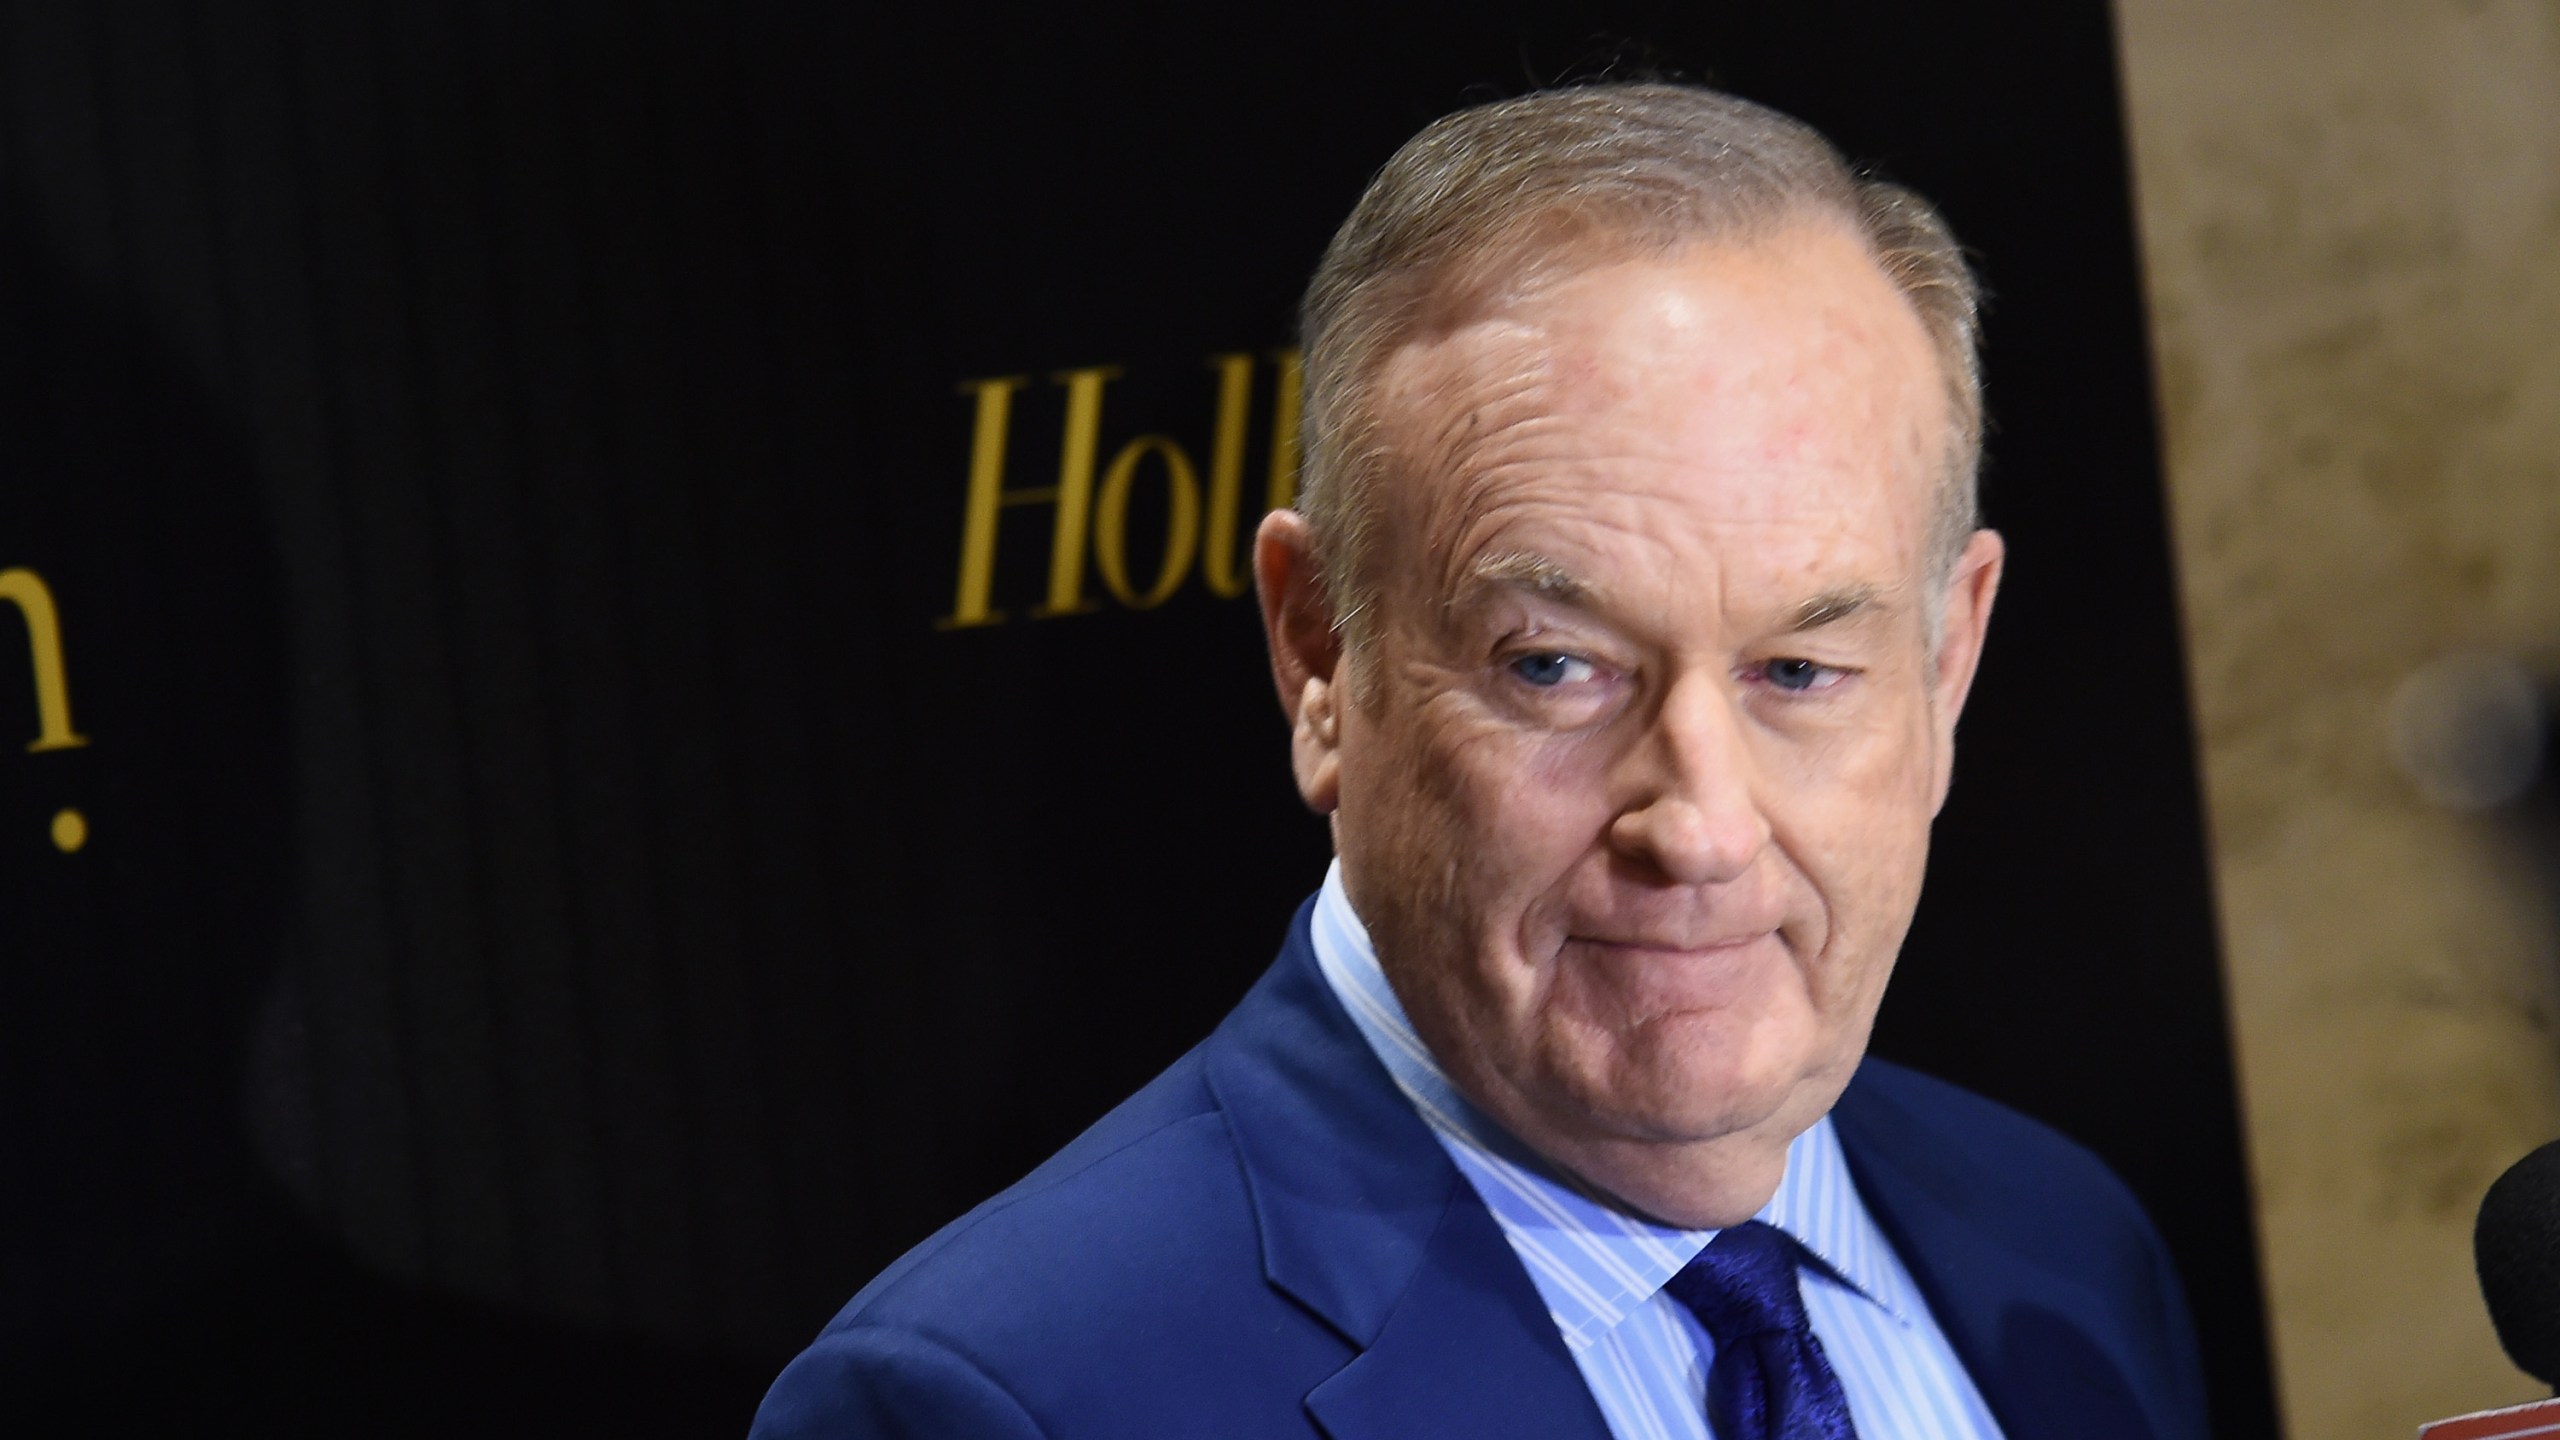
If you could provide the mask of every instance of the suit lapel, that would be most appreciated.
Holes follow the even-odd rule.
[[[1605,1425],[1528,1276],[1493,1220],[1333,997],[1314,962],[1306,908],[1301,909],[1279,961],[1213,1038],[1204,1057],[1209,1081],[1230,1121],[1255,1209],[1268,1281],[1333,1327],[1359,1353],[1308,1396],[1307,1407],[1334,1440],[1379,1440],[1423,1434],[1534,1434],[1564,1440],[1609,1440]]]
[[[1964,1193],[1974,1182],[1951,1167],[1929,1121],[1879,1094],[1873,1085],[1853,1083],[1833,1112],[1858,1192],[1927,1296],[1931,1309],[2009,1440],[2157,1440],[2129,1368],[2108,1346],[2116,1330],[2103,1298],[2079,1282],[2036,1263],[1987,1227]]]
[[[1411,1284],[1366,1350],[1308,1396],[1308,1406],[1332,1440],[1374,1440],[1429,1435],[1577,1437],[1608,1440],[1608,1432],[1584,1381],[1498,1225],[1470,1192],[1453,1198]]]

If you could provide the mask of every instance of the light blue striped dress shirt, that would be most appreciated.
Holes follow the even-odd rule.
[[[1365,928],[1350,905],[1337,862],[1327,877],[1313,917],[1313,942],[1320,969],[1368,1042],[1486,1205],[1522,1261],[1617,1440],[1707,1440],[1703,1390],[1714,1343],[1693,1315],[1661,1289],[1717,1232],[1669,1228],[1612,1207],[1552,1170],[1458,1095],[1414,1031],[1381,970]],[[1855,1191],[1831,1120],[1826,1117],[1792,1143],[1783,1180],[1759,1219],[1788,1232],[1824,1263],[1829,1275],[1806,1267],[1800,1280],[1810,1321],[1841,1382],[1861,1440],[1998,1440],[2000,1432],[1913,1281]]]

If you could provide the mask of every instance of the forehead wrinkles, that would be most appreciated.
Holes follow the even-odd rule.
[[[1747,525],[1800,523],[1802,505],[1787,481],[1805,455],[1707,455],[1681,425],[1683,396],[1644,396],[1641,359],[1587,344],[1545,345],[1539,332],[1516,326],[1497,346],[1476,350],[1454,336],[1446,349],[1414,357],[1394,451],[1402,509],[1396,529],[1409,547],[1395,560],[1394,580],[1425,583],[1444,604],[1469,586],[1479,561],[1510,546],[1524,527],[1572,554],[1603,533],[1649,550],[1672,541],[1663,521],[1686,533],[1691,524]],[[1773,485],[1700,488],[1691,469],[1710,460],[1727,473],[1759,473],[1780,481]],[[1693,383],[1690,389],[1751,384],[1761,367],[1744,356],[1727,371]]]
[[[1381,371],[1378,441],[1397,535],[1388,582],[1435,577],[1448,596],[1481,545],[1500,542],[1511,521],[1544,515],[1660,539],[1647,503],[1669,497],[1693,466],[1773,484],[1710,487],[1721,524],[1792,523],[1882,500],[1902,532],[1932,500],[1945,402],[1919,320],[1851,241],[1814,231],[1799,249],[1695,250],[1676,257],[1602,265],[1397,348]],[[1871,487],[1886,476],[1901,482],[1889,500]]]
[[[1395,480],[1391,494],[1397,533],[1420,540],[1424,554],[1403,556],[1400,567],[1409,571],[1416,561],[1436,562],[1443,571],[1456,559],[1450,548],[1490,496],[1502,471],[1562,429],[1557,349],[1544,328],[1511,319],[1488,319],[1406,346],[1391,357],[1381,396],[1382,447]]]

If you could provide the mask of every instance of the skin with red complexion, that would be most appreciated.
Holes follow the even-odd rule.
[[[1349,894],[1415,1027],[1462,1094],[1546,1158],[1635,1209],[1682,1226],[1735,1224],[1764,1206],[1782,1174],[1787,1144],[1828,1110],[1855,1068],[1919,893],[1930,824],[1949,783],[1954,723],[1973,673],[2001,567],[1999,538],[1979,531],[1942,581],[1925,574],[1927,537],[1951,428],[1945,386],[1922,324],[1852,233],[1811,219],[1747,245],[1708,245],[1570,271],[1403,345],[1384,360],[1374,398],[1384,462],[1364,650],[1344,650],[1297,514],[1275,512],[1258,537],[1256,567],[1302,795],[1331,820]]]

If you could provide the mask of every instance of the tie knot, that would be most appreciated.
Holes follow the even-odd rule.
[[[1810,1330],[1797,1279],[1799,1246],[1783,1232],[1758,1220],[1725,1229],[1663,1288],[1695,1314],[1720,1348],[1747,1337],[1771,1333],[1792,1334]]]

